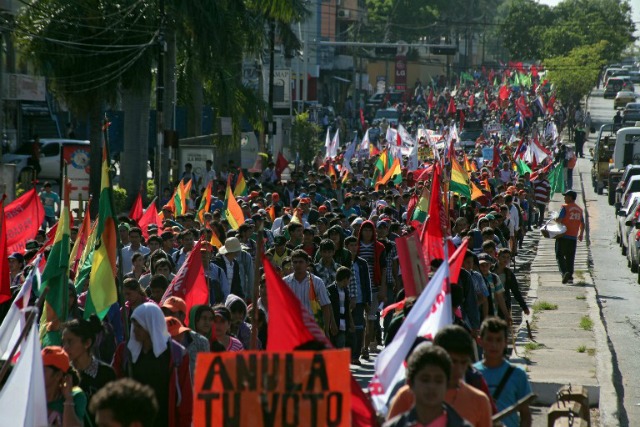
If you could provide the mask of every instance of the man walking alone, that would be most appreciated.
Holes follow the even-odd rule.
[[[562,275],[562,284],[573,283],[574,264],[577,244],[577,240],[582,241],[584,232],[584,218],[582,209],[575,203],[578,194],[573,190],[563,193],[565,203],[562,207],[557,220],[560,223],[566,226],[567,230],[564,234],[556,239],[555,245],[556,257],[560,271]]]

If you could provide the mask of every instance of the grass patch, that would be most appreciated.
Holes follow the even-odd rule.
[[[584,353],[588,350],[587,349],[586,345],[582,345],[578,347],[577,350],[578,353]]]
[[[583,316],[580,321],[580,328],[581,328],[587,331],[592,331],[593,329],[593,320],[587,315],[588,316]]]
[[[535,342],[529,342],[524,345],[526,351],[532,351],[544,348],[544,344],[539,343]]]
[[[575,297],[577,298],[575,299],[580,300],[586,300],[586,296],[582,295],[579,295]]]
[[[559,305],[545,301],[536,301],[538,302],[534,303],[533,308],[534,312],[546,311],[551,310],[557,310]]]
[[[587,350],[587,354],[590,356],[595,356],[596,350],[595,348],[590,348],[588,349]]]

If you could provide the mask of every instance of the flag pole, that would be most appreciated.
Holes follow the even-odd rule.
[[[118,230],[119,224],[118,225],[117,215],[114,211],[113,188],[110,171],[107,175],[109,190],[109,201],[113,215],[113,219],[115,230],[118,265],[116,289],[118,302],[121,308],[121,315],[123,326],[124,341],[129,341],[129,320],[125,309],[124,311],[125,303],[122,289],[123,279],[123,271],[122,242],[120,238]],[[106,154],[106,158],[104,161],[110,162],[110,153],[108,141],[108,129],[110,124],[107,118],[106,111],[105,114],[102,128],[103,136],[102,134]]]
[[[0,370],[0,384],[2,384],[7,374],[12,361],[17,353],[22,342],[26,337],[36,319],[38,313],[42,311],[45,301],[46,296],[49,291],[49,287],[47,285],[41,293],[36,304],[37,309],[31,309],[27,318],[25,325],[11,351],[8,358],[3,364]]]
[[[262,262],[264,247],[264,237],[263,226],[262,225],[258,231],[258,233],[255,262],[254,265],[254,282],[252,300],[252,311],[251,315],[252,321],[252,326],[250,340],[250,349],[255,350],[257,349],[258,334],[258,324],[259,310],[258,306],[259,288],[261,278],[260,269]]]

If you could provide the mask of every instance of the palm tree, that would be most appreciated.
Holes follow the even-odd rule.
[[[94,198],[92,205],[92,214],[96,214],[100,189],[100,172],[103,110],[116,102],[118,89],[133,90],[141,87],[136,85],[143,84],[144,68],[149,69],[149,59],[156,41],[156,32],[149,24],[148,17],[153,18],[152,9],[148,3],[131,0],[120,0],[116,3],[102,0],[86,0],[71,2],[63,0],[36,0],[21,10],[16,22],[15,33],[28,58],[40,73],[47,77],[49,90],[65,102],[76,116],[86,118],[90,122],[91,160],[90,191]],[[128,140],[127,144],[138,144],[138,140]]]

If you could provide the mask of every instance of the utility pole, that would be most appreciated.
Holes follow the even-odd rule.
[[[161,201],[162,193],[163,186],[162,177],[163,171],[162,164],[164,140],[164,119],[163,115],[164,109],[164,70],[165,40],[165,26],[166,22],[165,9],[165,0],[158,0],[160,20],[158,39],[157,77],[156,82],[156,123],[157,135],[156,154],[155,158],[156,168],[154,175],[155,180],[157,201]]]

